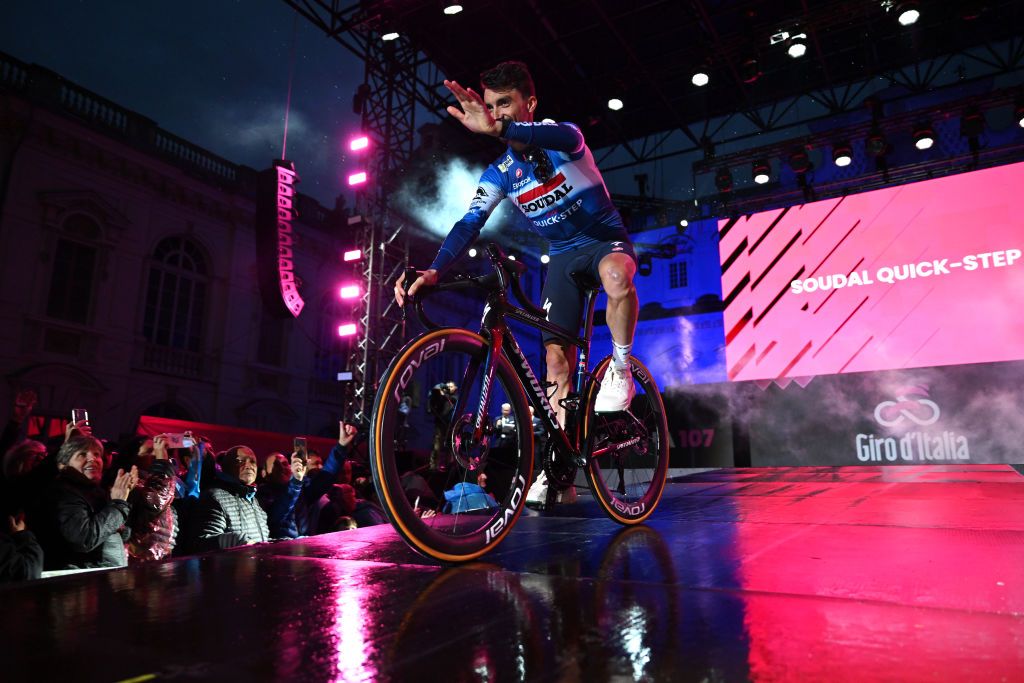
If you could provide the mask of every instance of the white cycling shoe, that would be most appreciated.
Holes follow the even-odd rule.
[[[548,486],[546,473],[542,471],[534,482],[530,487],[527,493],[526,504],[532,506],[545,506]]]
[[[628,409],[631,401],[635,395],[635,388],[630,367],[628,365],[620,371],[612,363],[606,372],[602,380],[600,389],[595,401],[594,411],[599,413],[618,412]]]

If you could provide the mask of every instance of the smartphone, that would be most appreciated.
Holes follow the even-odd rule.
[[[302,461],[306,463],[307,457],[307,439],[304,437],[294,437],[293,442],[293,450]]]
[[[169,433],[165,434],[167,441],[167,448],[185,448],[185,434],[179,433]]]
[[[182,434],[182,447],[186,448],[190,448],[194,446],[196,442],[191,431],[187,431]]]
[[[71,420],[72,424],[76,424],[81,421],[88,421],[88,413],[87,409],[81,408],[73,408],[71,414]]]

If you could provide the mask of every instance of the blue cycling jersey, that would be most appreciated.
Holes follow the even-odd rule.
[[[602,177],[578,127],[570,123],[510,123],[505,132],[505,139],[534,146],[533,153],[546,155],[551,176],[542,181],[535,176],[539,164],[527,160],[527,155],[509,148],[484,171],[466,215],[453,226],[430,267],[442,272],[465,253],[477,236],[494,208],[507,196],[529,218],[536,231],[550,241],[550,254],[557,254],[598,242],[621,240],[628,241],[628,235],[621,217],[612,202]]]

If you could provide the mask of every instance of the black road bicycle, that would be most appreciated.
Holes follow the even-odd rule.
[[[534,471],[534,413],[547,437],[540,460],[550,486],[567,486],[575,481],[578,468],[584,468],[592,495],[611,518],[625,525],[639,524],[650,516],[660,500],[667,476],[669,451],[667,426],[663,401],[651,373],[637,358],[630,358],[636,394],[626,411],[596,414],[593,404],[611,359],[609,355],[588,371],[594,309],[600,284],[577,277],[585,293],[585,321],[583,337],[548,322],[545,311],[527,299],[518,280],[526,266],[508,258],[492,243],[486,250],[496,272],[485,276],[460,279],[425,289],[407,300],[427,330],[405,345],[382,376],[371,416],[370,463],[379,499],[393,526],[412,548],[425,556],[447,562],[462,562],[480,557],[505,539],[523,509]],[[580,351],[568,396],[560,402],[565,411],[565,429],[559,424],[546,392],[506,323],[510,318],[555,335]],[[487,294],[480,331],[436,326],[423,310],[423,300],[433,293],[460,288],[475,288]],[[412,410],[427,410],[427,390],[451,380],[458,386],[447,410],[433,412],[434,431],[405,429],[411,396]],[[510,404],[516,427],[515,438],[496,446],[494,421],[504,403]],[[429,450],[433,470],[414,469]],[[523,308],[508,301],[509,289]],[[415,271],[407,271],[407,285],[415,276]]]

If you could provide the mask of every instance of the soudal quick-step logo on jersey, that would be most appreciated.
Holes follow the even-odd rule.
[[[527,214],[547,209],[563,198],[575,188],[567,183],[564,174],[560,172],[545,184],[525,192],[516,198],[522,211]]]

